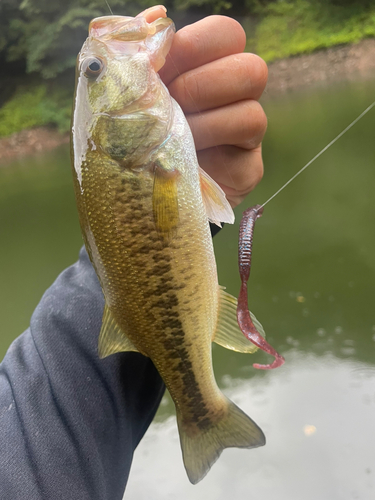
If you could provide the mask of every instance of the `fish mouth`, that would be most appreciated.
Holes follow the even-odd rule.
[[[148,23],[143,15],[139,15],[135,17],[110,15],[112,16],[104,16],[93,19],[90,23],[89,28],[89,36],[92,37],[103,40],[117,39],[118,41],[129,42],[138,42],[146,40],[146,38],[166,29],[173,24],[172,20],[166,17],[159,18],[151,23]]]
[[[139,52],[146,52],[150,54],[152,64],[156,72],[164,65],[166,56],[169,51],[175,31],[175,26],[171,19],[162,17],[149,24],[141,14],[134,18],[119,16],[105,16],[92,20],[89,27],[89,35],[88,40],[105,46],[107,52],[113,56],[130,55],[134,55]]]

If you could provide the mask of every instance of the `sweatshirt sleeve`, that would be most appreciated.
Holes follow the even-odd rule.
[[[138,353],[119,353],[100,360],[97,354],[97,346],[104,304],[101,288],[86,252],[82,248],[78,262],[63,272],[43,296],[32,317],[29,329],[12,343],[0,367],[0,498],[16,500],[97,500],[122,500],[134,450],[151,422],[164,392],[164,385],[151,360]]]

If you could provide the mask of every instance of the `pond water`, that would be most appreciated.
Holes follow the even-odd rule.
[[[375,498],[375,226],[375,157],[374,136],[375,114],[373,110],[266,207],[255,232],[252,274],[250,280],[250,307],[264,325],[269,341],[287,359],[284,366],[272,372],[256,371],[251,363],[269,361],[262,352],[252,356],[234,353],[214,345],[214,363],[216,378],[222,390],[260,425],[267,437],[267,446],[254,450],[226,449],[206,478],[195,487],[189,484],[183,467],[173,406],[169,396],[165,396],[156,418],[136,452],[125,498],[137,500],[149,499],[212,500],[259,498],[266,500],[343,500]],[[0,359],[13,339],[27,327],[32,312],[42,294],[61,270],[76,259],[81,242],[70,176],[68,148],[63,148],[0,169],[0,224],[2,236],[0,251],[0,320],[1,324]],[[227,226],[215,239],[220,282],[231,293],[237,295],[240,283],[237,268],[238,224],[241,212],[249,205],[263,202],[374,100],[374,79],[363,82],[349,83],[264,99],[263,104],[269,119],[269,127],[264,144],[265,176],[261,184],[237,211],[237,223],[232,227]]]

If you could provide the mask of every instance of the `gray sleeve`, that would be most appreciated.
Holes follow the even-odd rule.
[[[151,360],[137,353],[122,353],[100,360],[97,354],[97,344],[104,302],[100,286],[86,252],[83,248],[77,263],[64,271],[47,291],[33,314],[29,329],[12,343],[0,367],[0,498],[12,500],[100,500],[122,500],[132,460],[133,452],[152,420],[164,391],[164,385]]]

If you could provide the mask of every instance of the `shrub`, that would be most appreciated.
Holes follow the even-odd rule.
[[[22,87],[18,88],[12,97],[5,104],[0,110],[0,137],[10,135],[23,129],[46,125],[55,125],[62,132],[69,130],[70,125],[71,105],[72,92],[67,89],[59,88],[47,88],[47,84],[40,84],[26,89]]]

